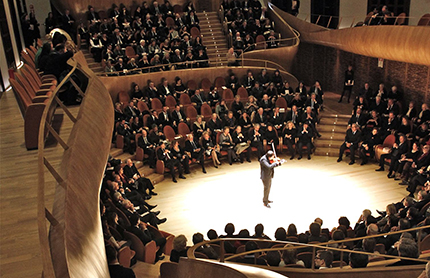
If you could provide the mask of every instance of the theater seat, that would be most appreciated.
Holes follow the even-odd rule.
[[[157,252],[159,248],[154,241],[150,241],[145,246],[140,239],[135,235],[127,231],[124,231],[124,235],[125,239],[130,240],[132,241],[131,247],[136,253],[136,259],[147,263],[154,264],[155,262],[156,256],[156,252]]]

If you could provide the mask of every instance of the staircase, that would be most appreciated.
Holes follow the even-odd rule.
[[[110,151],[110,155],[116,159],[121,159],[121,163],[125,163],[128,158],[132,159],[135,164],[136,167],[139,171],[141,175],[149,179],[153,182],[154,185],[159,183],[164,180],[164,175],[161,175],[155,172],[155,169],[151,169],[148,165],[144,165],[142,161],[138,161],[134,160],[135,156],[136,155],[131,155],[127,153],[124,153],[122,149],[115,148],[113,144]]]
[[[343,115],[327,114],[323,113],[320,122],[317,127],[318,130],[322,137],[315,140],[314,144],[316,148],[315,155],[324,156],[337,157],[339,153],[339,149],[345,138],[346,130],[350,116],[348,115]]]
[[[102,67],[101,63],[97,63],[93,58],[92,54],[89,52],[88,47],[89,47],[86,42],[85,40],[81,40],[81,47],[80,49],[84,55],[85,58],[87,62],[89,68],[94,71],[95,75],[96,74],[104,72],[104,70]]]
[[[216,64],[221,65],[227,63],[226,55],[228,50],[228,46],[226,36],[222,29],[222,25],[219,19],[217,12],[204,12],[196,13],[200,21],[200,30],[202,37],[203,44],[207,47],[207,54],[212,65]]]

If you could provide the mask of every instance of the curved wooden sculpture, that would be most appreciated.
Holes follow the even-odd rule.
[[[273,5],[269,3],[268,6],[270,10],[277,14],[290,26],[300,32],[300,37],[303,42],[318,44],[335,48],[361,55],[421,65],[430,65],[430,53],[429,49],[430,41],[430,28],[423,26],[365,26],[335,30],[327,29],[311,23],[306,22],[281,10]]]

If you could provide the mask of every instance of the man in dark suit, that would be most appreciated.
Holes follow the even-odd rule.
[[[179,178],[183,179],[187,179],[183,176],[183,171],[182,166],[179,160],[175,159],[171,154],[169,150],[167,150],[164,142],[162,142],[159,149],[157,151],[157,159],[163,161],[164,161],[165,167],[167,167],[170,171],[170,173],[172,177],[172,181],[177,184],[177,181],[175,177],[175,167],[179,168],[178,169],[179,174]]]
[[[342,157],[345,150],[348,149],[350,150],[350,157],[351,161],[350,161],[349,165],[351,165],[355,163],[355,153],[357,149],[359,146],[358,145],[361,140],[361,133],[358,129],[358,127],[356,123],[351,124],[351,128],[347,130],[344,143],[341,145],[339,153],[339,157],[337,161],[338,162],[342,161]]]
[[[382,138],[384,138],[393,132],[396,131],[399,125],[399,123],[397,118],[393,112],[390,112],[386,118],[383,118],[382,124],[381,133]]]
[[[131,128],[128,125],[125,120],[122,120],[120,124],[118,125],[117,132],[118,134],[123,136],[124,138],[124,151],[127,152],[127,150],[130,154],[134,154],[135,150],[135,144],[133,144],[132,145],[131,140],[133,140],[135,136],[132,132]]]
[[[139,215],[135,214],[132,214],[129,219],[131,226],[127,228],[127,230],[135,235],[142,241],[143,245],[145,245],[151,241],[153,240],[159,248],[159,249],[156,254],[157,254],[156,261],[164,259],[164,257],[162,254],[166,240],[164,237],[155,238],[150,232],[147,228],[147,224],[141,223]]]
[[[380,168],[379,168],[374,171],[384,171],[384,167],[385,159],[390,158],[391,160],[388,176],[389,177],[391,177],[392,173],[395,169],[394,170],[395,163],[401,156],[407,152],[409,148],[408,145],[407,140],[405,135],[400,135],[399,138],[399,143],[394,143],[390,153],[384,154],[381,155],[379,164]]]
[[[168,95],[174,96],[175,92],[173,87],[169,84],[168,79],[164,78],[163,77],[162,82],[159,87],[160,97],[161,95],[164,100]]]
[[[363,96],[368,103],[370,103],[373,98],[373,90],[370,88],[369,83],[366,82],[364,85],[364,87],[360,89],[359,96]]]
[[[269,200],[269,195],[274,174],[274,168],[281,165],[281,163],[277,161],[271,163],[275,157],[274,152],[270,150],[267,153],[260,158],[260,177],[263,183],[264,187],[263,203],[268,209],[271,206],[268,204],[273,202]]]
[[[158,116],[159,116],[159,118],[160,122],[163,127],[167,125],[171,126],[172,124],[172,119],[169,114],[169,110],[168,112],[169,107],[167,106],[163,106],[163,111],[160,112]]]
[[[144,177],[141,176],[135,165],[131,159],[126,159],[126,164],[123,169],[124,171],[125,176],[130,180],[131,179],[138,182],[138,189],[141,194],[146,195],[159,195],[153,191],[154,187],[152,183],[148,178]],[[148,194],[147,192],[148,189]]]
[[[75,37],[73,36],[75,33],[73,26],[75,21],[73,17],[70,15],[70,11],[67,9],[66,9],[64,14],[62,17],[62,26],[65,31],[70,34],[70,35],[73,39]]]
[[[248,139],[250,142],[250,146],[253,147],[257,148],[257,153],[259,158],[263,156],[264,154],[263,139],[260,128],[260,124],[254,124],[254,128],[250,130],[248,135]]]
[[[161,125],[161,121],[158,115],[156,110],[151,110],[151,115],[148,117],[147,122],[147,126],[150,128],[152,128],[153,125],[159,126]]]
[[[155,150],[155,144],[149,140],[146,129],[142,129],[142,136],[139,137],[138,142],[138,146],[143,149],[144,153],[148,154],[148,161],[150,168],[155,168],[156,163]]]
[[[206,174],[206,172],[204,164],[204,152],[199,143],[195,141],[194,142],[194,137],[192,133],[188,134],[188,139],[185,143],[185,152],[187,152],[191,157],[196,159],[198,164],[200,164],[202,168],[202,172]]]
[[[297,135],[298,139],[297,151],[299,155],[298,159],[299,161],[302,157],[302,150],[303,146],[307,146],[308,160],[312,159],[311,158],[312,144],[313,133],[311,127],[310,127],[308,122],[304,122],[302,126],[299,130]]]
[[[198,88],[195,92],[195,94],[191,97],[191,101],[194,105],[195,103],[195,107],[198,113],[200,114],[201,110],[201,106],[205,103],[206,103],[206,98],[201,93],[199,89]]]
[[[174,111],[172,111],[171,116],[171,118],[173,122],[173,126],[176,127],[178,126],[180,122],[184,122],[188,124],[186,116],[182,110],[181,112],[181,108],[180,105],[176,105]]]
[[[299,112],[296,105],[293,105],[290,111],[287,113],[286,118],[287,121],[291,121],[296,127],[300,123],[301,117],[300,110]]]
[[[358,128],[363,129],[367,122],[367,117],[364,115],[363,114],[361,108],[357,108],[356,113],[352,115],[348,122],[348,125],[356,124]]]
[[[108,266],[110,275],[110,277],[115,278],[134,278],[136,277],[134,272],[132,269],[123,267],[119,264],[117,256],[117,252],[113,246],[107,245],[106,248],[106,254],[108,262]]]
[[[253,264],[262,265],[267,265],[265,260],[262,258],[255,258],[257,257],[259,253],[253,253],[246,255],[242,258],[238,259],[237,262],[246,264],[250,264],[255,265]],[[258,246],[256,242],[252,241],[248,241],[245,246],[245,250],[246,252],[256,250],[258,249]]]

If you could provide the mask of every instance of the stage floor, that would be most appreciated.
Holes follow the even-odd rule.
[[[398,181],[386,178],[387,172],[375,172],[377,165],[373,163],[363,166],[357,164],[350,166],[347,159],[339,163],[332,157],[313,157],[310,161],[306,159],[289,161],[280,167],[276,167],[270,197],[273,202],[270,209],[262,206],[263,187],[260,177],[259,164],[255,157],[251,163],[235,164],[231,166],[225,163],[219,168],[207,167],[208,174],[202,174],[199,167],[195,167],[186,180],[180,180],[175,185],[167,175],[165,181],[155,186],[159,195],[150,200],[150,204],[157,204],[161,212],[160,216],[169,218],[167,222],[161,225],[160,229],[168,231],[176,235],[185,234],[191,244],[192,233],[199,232],[205,234],[210,229],[214,229],[220,234],[224,234],[224,225],[229,222],[235,225],[237,234],[241,229],[248,229],[252,236],[255,224],[262,223],[265,227],[265,234],[274,239],[274,232],[279,227],[287,228],[290,223],[295,223],[299,232],[305,232],[316,217],[322,218],[324,222],[323,227],[331,229],[338,226],[337,221],[340,216],[347,216],[353,227],[363,209],[369,209],[377,216],[376,209],[384,210],[387,204],[401,200],[406,194],[405,187],[398,185]]]

